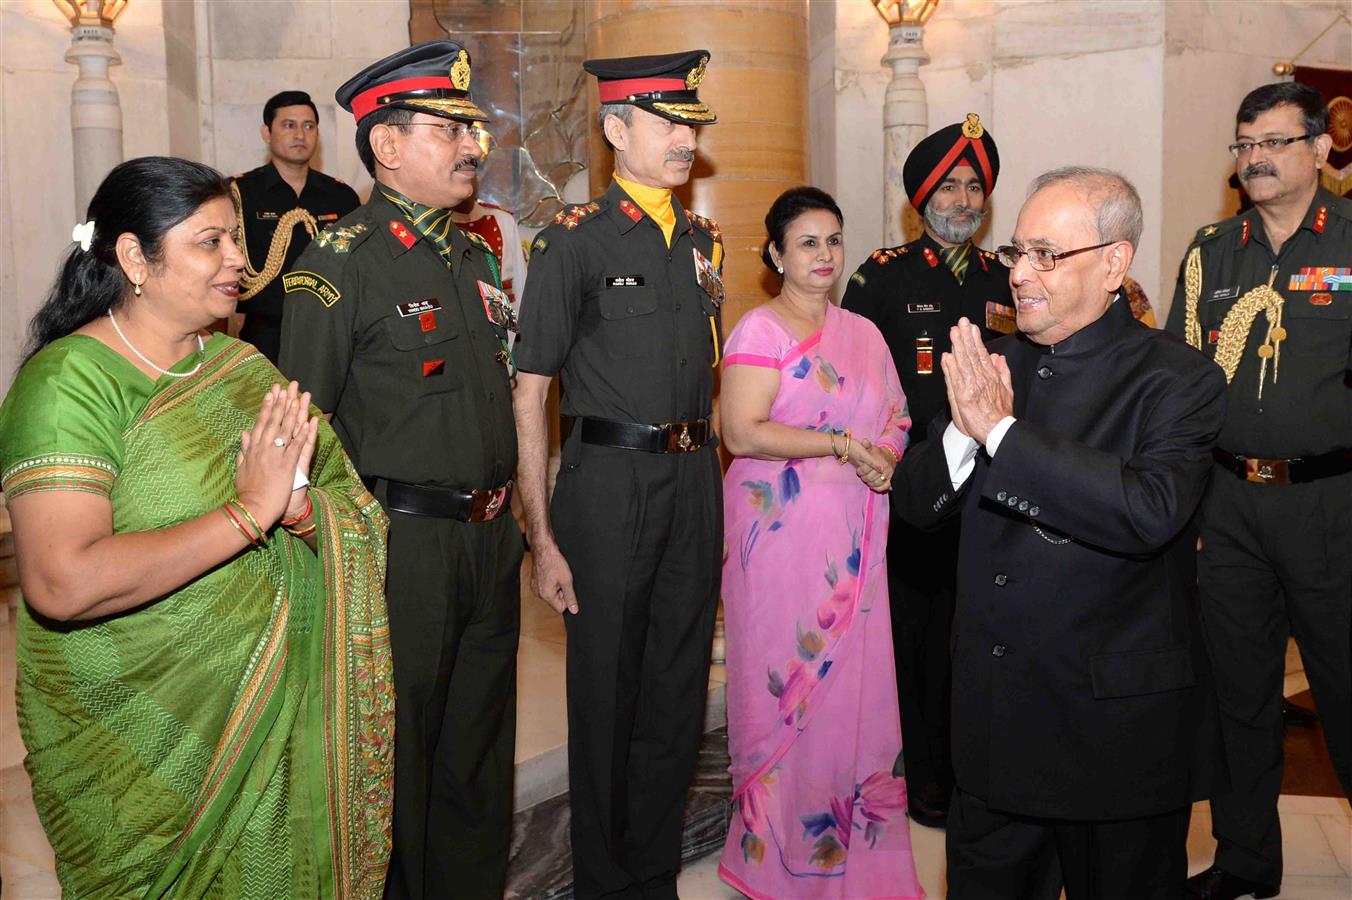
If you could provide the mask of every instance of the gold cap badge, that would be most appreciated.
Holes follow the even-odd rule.
[[[453,87],[458,90],[468,90],[471,82],[471,68],[466,50],[460,49],[456,62],[450,68],[450,77]]]
[[[965,121],[962,126],[962,132],[964,136],[972,140],[978,140],[984,136],[984,129],[980,122],[977,114],[973,113],[967,113]]]
[[[705,77],[706,67],[709,60],[709,56],[703,56],[696,67],[690,70],[685,79],[686,88],[689,90],[696,90],[701,84]]]

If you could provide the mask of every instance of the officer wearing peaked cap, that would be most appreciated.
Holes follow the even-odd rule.
[[[516,351],[521,371],[514,398],[521,448],[520,477],[534,563],[534,587],[565,619],[568,639],[567,668],[570,800],[575,893],[577,897],[676,898],[683,808],[701,733],[722,550],[721,472],[710,422],[723,290],[721,233],[712,221],[683,209],[671,190],[688,181],[697,143],[694,126],[715,122],[715,115],[697,95],[710,55],[700,50],[670,55],[587,61],[583,66],[599,80],[601,128],[615,152],[615,177],[603,197],[565,210],[534,241]],[[562,377],[564,414],[574,418],[552,502],[546,498],[545,396],[554,375]]]
[[[498,261],[481,240],[454,227],[450,210],[471,195],[488,136],[478,124],[487,118],[470,96],[471,56],[459,43],[442,40],[412,46],[366,68],[339,89],[336,100],[357,119],[357,151],[376,182],[367,203],[318,235],[284,280],[287,289],[281,367],[311,390],[316,404],[328,413],[355,466],[390,516],[387,587],[396,702],[394,841],[386,894],[388,898],[497,897],[503,894],[510,836],[515,729],[515,659],[519,632],[521,533],[508,511],[516,461],[507,330],[515,324],[507,311]]]
[[[964,120],[941,129],[922,140],[909,155],[903,167],[903,181],[913,206],[924,217],[925,234],[909,244],[876,250],[850,278],[841,306],[868,318],[876,324],[890,347],[916,427],[910,432],[915,443],[926,439],[926,426],[948,406],[940,356],[949,349],[949,331],[962,316],[981,326],[985,342],[1016,329],[1007,270],[993,255],[970,242],[982,223],[1001,166],[996,143],[974,113]],[[924,825],[943,826],[953,783],[949,745],[949,635],[954,606],[959,526],[956,520],[933,532],[923,532],[897,519],[889,543],[889,582],[900,708],[906,757],[911,818]]]

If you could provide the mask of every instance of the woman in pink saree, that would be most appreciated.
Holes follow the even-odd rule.
[[[883,338],[869,321],[832,305],[829,294],[843,266],[842,217],[830,195],[806,186],[782,194],[768,213],[766,262],[783,276],[782,293],[744,316],[726,342],[721,407],[723,443],[736,457],[725,478],[726,558],[722,577],[727,639],[729,741],[734,792],[732,821],[718,871],[725,882],[752,898],[920,898],[908,826],[885,566],[890,475],[905,449],[910,421],[898,377]]]

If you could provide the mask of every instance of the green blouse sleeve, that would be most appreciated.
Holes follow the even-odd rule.
[[[54,490],[76,490],[108,497],[119,473],[124,454],[123,429],[129,423],[135,391],[118,382],[109,360],[100,359],[103,346],[79,336],[70,336],[48,346],[23,367],[0,408],[0,485],[10,499],[32,492]]]

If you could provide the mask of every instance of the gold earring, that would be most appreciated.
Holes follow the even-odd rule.
[[[133,280],[134,290],[134,295],[140,297],[142,293],[141,281]]]

